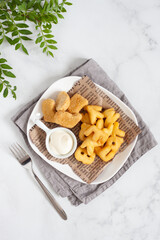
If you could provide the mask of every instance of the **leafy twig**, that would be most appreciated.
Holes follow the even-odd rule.
[[[0,3],[0,46],[6,38],[10,45],[14,45],[16,50],[20,49],[28,55],[28,51],[24,45],[23,41],[33,40],[27,35],[32,35],[32,33],[29,29],[29,25],[26,23],[30,21],[35,24],[35,28],[38,32],[37,39],[36,37],[35,43],[40,45],[40,48],[42,48],[44,53],[53,57],[54,57],[52,50],[56,50],[57,48],[56,46],[57,42],[53,38],[55,37],[52,33],[52,26],[58,23],[58,18],[62,19],[64,18],[62,14],[66,12],[65,5],[73,5],[65,0],[61,0],[61,2],[58,0],[6,0],[1,0]],[[15,95],[16,88],[14,85],[13,89],[9,82],[3,77],[15,77],[15,75],[11,72],[5,69],[4,70],[6,59],[0,57],[1,62],[0,63],[0,92],[4,91],[3,92],[3,96],[6,97],[10,91],[16,100],[16,93]],[[12,69],[8,64],[8,69]]]
[[[4,91],[3,92],[3,97],[7,97],[9,92],[10,91],[14,99],[16,99],[16,94],[15,92],[17,88],[15,87],[17,86],[12,87],[9,82],[4,78],[8,77],[13,78],[17,77],[9,70],[13,68],[7,64],[6,65],[7,60],[3,58],[0,58],[0,92]]]

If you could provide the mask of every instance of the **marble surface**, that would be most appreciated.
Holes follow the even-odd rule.
[[[120,178],[113,186],[87,205],[81,205],[77,207],[72,206],[69,201],[58,196],[50,189],[68,214],[68,219],[65,223],[53,209],[40,189],[27,172],[21,167],[7,149],[11,143],[16,141],[25,146],[21,135],[10,120],[13,114],[24,104],[52,83],[89,58],[95,59],[124,92],[137,110],[141,114],[159,143],[160,140],[160,126],[159,122],[160,116],[160,31],[160,0],[103,0],[99,1],[93,0],[77,0],[72,7],[68,7],[68,12],[65,17],[54,29],[54,33],[58,42],[58,49],[54,59],[45,56],[37,46],[31,43],[26,44],[31,55],[27,56],[19,51],[11,51],[11,47],[6,44],[2,50],[3,55],[13,67],[17,77],[14,81],[18,88],[16,102],[10,98],[5,99],[1,97],[0,120],[1,135],[0,140],[0,150],[1,154],[0,163],[0,240],[36,240],[50,239],[65,240],[79,239],[97,240],[102,239],[123,240],[147,240],[160,239],[160,215],[159,211],[160,201],[160,174],[159,147],[157,146],[145,155]],[[50,187],[41,176],[46,185]]]

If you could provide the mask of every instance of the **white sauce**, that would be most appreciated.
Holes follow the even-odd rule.
[[[54,153],[52,154],[60,155],[64,155],[68,153],[72,150],[73,146],[73,139],[71,135],[64,130],[56,130],[58,131],[54,131],[51,135],[49,140],[49,144],[50,150]]]

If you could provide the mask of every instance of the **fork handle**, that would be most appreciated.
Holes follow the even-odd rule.
[[[54,207],[55,209],[61,217],[65,220],[67,220],[67,216],[65,212],[56,200],[48,190],[38,177],[35,173],[33,173],[35,178],[40,185],[43,190],[46,194],[51,203]]]

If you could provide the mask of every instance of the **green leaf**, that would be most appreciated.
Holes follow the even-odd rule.
[[[6,21],[2,22],[3,25],[8,26],[12,26],[13,24],[13,23],[9,21]]]
[[[1,67],[4,69],[11,69],[13,68],[8,65],[6,64],[1,64]]]
[[[57,50],[57,47],[53,45],[48,45],[48,47],[52,49]]]
[[[0,93],[3,89],[3,83],[1,83],[0,86]]]
[[[16,85],[15,87],[14,85],[13,91],[16,91],[17,89]]]
[[[21,47],[21,43],[19,43],[15,46],[15,50],[17,50]]]
[[[18,35],[18,31],[16,30],[12,32],[12,36],[17,36]]]
[[[4,83],[8,85],[9,83],[10,82],[5,80]]]
[[[0,38],[0,45],[1,45],[4,39],[3,37],[1,40]]]
[[[7,61],[7,60],[3,58],[0,58],[0,63],[8,62]]]
[[[45,42],[41,42],[40,47],[41,48],[43,48],[45,44]]]
[[[63,6],[61,10],[63,12],[67,12],[65,8]]]
[[[35,22],[36,19],[33,13],[31,11],[28,15],[28,19],[31,21]]]
[[[15,38],[12,42],[12,45],[14,45],[18,43],[20,39],[19,38]]]
[[[52,31],[48,29],[44,29],[43,32],[46,33],[51,33]]]
[[[53,22],[56,24],[58,23],[58,20],[56,16],[54,15],[51,16]]]
[[[25,11],[26,9],[26,4],[27,6],[26,2],[23,2],[22,4],[18,6],[18,9],[21,11]]]
[[[15,78],[16,77],[12,72],[5,70],[3,70],[4,75],[6,75],[8,77]]]
[[[16,100],[16,94],[13,90],[12,92],[12,95],[15,100]]]
[[[27,50],[22,43],[22,50],[28,55],[29,55]]]
[[[46,52],[47,48],[46,46],[43,50],[43,53]]]
[[[14,19],[15,21],[19,21],[24,20],[24,16],[21,15],[17,15]]]
[[[12,39],[7,36],[5,36],[5,37],[8,42],[8,43],[12,45]]]
[[[53,57],[54,57],[53,53],[50,51],[48,51],[49,54]]]
[[[68,5],[72,5],[72,3],[68,2],[64,2],[64,4]]]
[[[32,32],[28,30],[22,29],[24,30],[19,30],[20,33],[24,35],[28,35],[32,34]]]
[[[41,36],[37,38],[35,42],[36,44],[42,41],[43,37]]]
[[[51,34],[45,34],[47,35],[43,35],[47,38],[53,38],[55,36]]]
[[[25,36],[21,36],[22,39],[25,40],[32,40],[32,39]]]
[[[56,44],[57,42],[55,40],[49,39],[51,40],[45,40],[49,43],[52,44]]]
[[[63,15],[62,15],[58,13],[57,12],[58,17],[62,19],[64,18]]]
[[[4,98],[8,96],[8,88],[5,88],[4,93],[3,91],[3,96]]]
[[[5,14],[4,14],[0,16],[1,21],[2,20],[6,19],[6,18]]]
[[[23,23],[17,23],[19,24],[15,24],[20,28],[28,28],[29,26],[27,24]]]

